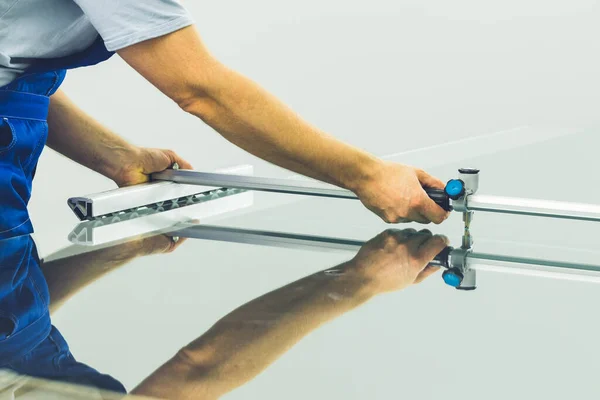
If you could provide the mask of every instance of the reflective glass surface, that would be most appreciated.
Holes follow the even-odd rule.
[[[509,269],[478,269],[476,290],[459,291],[443,283],[442,270],[418,267],[420,260],[446,247],[436,235],[445,235],[450,246],[460,247],[463,230],[462,215],[456,211],[441,225],[385,225],[357,201],[255,192],[237,193],[203,203],[135,218],[130,215],[81,225],[69,220],[55,230],[78,243],[38,260],[32,238],[0,243],[3,254],[3,341],[4,367],[19,373],[111,390],[132,392],[160,398],[373,398],[466,399],[543,398],[594,398],[600,350],[596,343],[600,328],[594,308],[600,297],[594,274],[552,275],[564,265],[587,265],[592,273],[599,262],[597,222],[477,212],[471,225],[475,253],[493,255],[495,261],[512,260]],[[596,183],[597,149],[592,145],[597,131],[571,132],[526,128],[407,153],[390,154],[388,160],[413,163],[444,179],[454,178],[459,167],[478,167],[481,171],[479,193],[512,197],[600,204],[600,189]],[[536,259],[537,268],[517,259]]]

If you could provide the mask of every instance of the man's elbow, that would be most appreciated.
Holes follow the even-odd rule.
[[[204,88],[192,87],[174,96],[173,99],[182,110],[203,120],[211,120],[217,112],[217,102],[210,96],[209,96]]]

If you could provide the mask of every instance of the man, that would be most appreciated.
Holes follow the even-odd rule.
[[[423,187],[443,188],[443,183],[421,170],[380,160],[365,152],[341,142],[310,125],[256,84],[220,63],[204,46],[187,11],[177,0],[0,0],[0,189],[3,194],[0,204],[0,238],[30,233],[32,229],[26,208],[39,155],[45,144],[66,156],[108,177],[121,186],[147,182],[149,174],[166,169],[176,162],[184,169],[192,166],[171,151],[135,147],[93,120],[79,109],[58,89],[67,69],[96,64],[117,53],[132,67],[187,112],[203,120],[229,141],[249,152],[278,166],[354,191],[365,206],[388,222],[411,221],[441,223],[448,214],[428,197]]]

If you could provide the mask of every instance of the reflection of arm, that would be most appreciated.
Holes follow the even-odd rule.
[[[181,399],[190,398],[217,398],[252,379],[306,335],[324,323],[360,305],[372,297],[375,293],[366,280],[353,273],[332,276],[322,272],[307,277],[262,296],[238,308],[220,320],[202,336],[191,343],[142,383],[134,392],[150,396]],[[350,272],[350,262],[338,267]]]
[[[354,258],[331,271],[314,274],[262,296],[238,308],[220,320],[203,335],[184,348],[175,356],[151,375],[135,389],[133,393],[164,398],[185,399],[214,399],[240,386],[257,375],[306,335],[323,324],[362,304],[378,293],[400,290],[414,283],[419,283],[438,269],[428,266],[429,262],[447,246],[447,239],[425,230],[420,232],[391,230],[382,233],[365,244]]]
[[[51,301],[49,309],[52,313],[62,306],[66,301],[82,289],[107,273],[112,271],[140,256],[170,250],[172,246],[170,239],[161,235],[142,240],[138,240],[125,243],[119,245],[48,262],[42,263],[42,270],[49,288]]]
[[[52,313],[62,306],[66,301],[79,291],[105,274],[125,264],[137,256],[136,250],[125,245],[121,245],[110,248],[77,255],[62,259],[45,263],[42,266],[42,270],[47,281],[50,292],[50,312]]]

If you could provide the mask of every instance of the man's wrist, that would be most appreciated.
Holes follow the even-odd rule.
[[[370,155],[365,155],[358,160],[355,165],[356,165],[352,173],[344,177],[343,187],[357,194],[364,190],[362,189],[375,179],[380,172],[383,166],[383,162],[379,159]]]
[[[325,272],[325,274],[331,276],[339,287],[343,287],[346,294],[362,302],[363,302],[381,293],[381,286],[375,278],[366,272],[365,266],[361,265],[353,259]]]
[[[124,145],[108,146],[105,150],[105,156],[101,162],[102,166],[99,172],[103,175],[119,184],[125,179],[128,171],[131,170],[132,166],[137,163],[141,156],[142,149],[136,146],[129,144]]]

